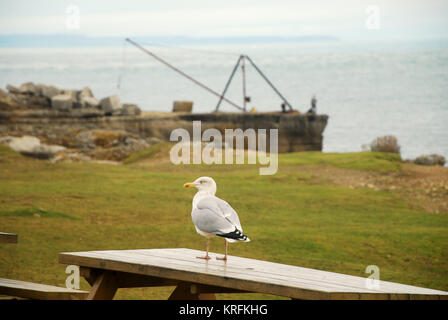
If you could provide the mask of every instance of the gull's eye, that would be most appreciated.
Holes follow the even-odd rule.
[[[201,185],[202,184],[206,182],[203,180],[200,181]]]

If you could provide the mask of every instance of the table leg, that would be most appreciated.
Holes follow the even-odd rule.
[[[87,300],[109,300],[113,299],[118,287],[116,278],[112,271],[105,271],[98,275],[87,297]]]
[[[196,286],[194,284],[186,282],[179,282],[177,286],[168,299],[169,300],[216,300],[216,297],[214,293],[201,293],[197,291],[199,290],[195,290]]]

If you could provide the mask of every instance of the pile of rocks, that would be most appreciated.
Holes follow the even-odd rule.
[[[11,85],[7,85],[8,94],[0,89],[0,110],[7,111],[34,109],[50,109],[57,112],[61,112],[68,115],[79,116],[132,116],[140,115],[141,111],[137,105],[133,104],[122,104],[118,95],[106,97],[100,100],[95,98],[90,88],[86,87],[81,90],[72,90],[60,89],[54,86],[50,86],[41,84],[36,84],[29,82],[23,84],[18,88]]]
[[[119,162],[125,159],[134,153],[142,150],[154,144],[161,143],[160,139],[152,137],[144,139],[137,135],[121,130],[106,130],[100,129],[86,130],[74,129],[58,139],[57,144],[44,138],[40,138],[26,135],[21,137],[7,136],[0,137],[0,144],[7,144],[13,150],[27,156],[42,159],[48,159],[54,162],[69,162],[92,161],[98,160]]]
[[[57,154],[62,152],[67,149],[62,146],[42,144],[39,138],[31,136],[15,137],[7,136],[0,138],[0,143],[4,144],[8,143],[11,149],[24,155],[42,159],[49,159],[53,157]]]

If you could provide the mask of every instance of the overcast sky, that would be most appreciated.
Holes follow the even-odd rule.
[[[132,36],[155,35],[175,35],[199,37],[204,36],[283,36],[332,35],[346,40],[448,39],[448,0],[346,0],[342,1],[320,0],[307,1],[291,0],[257,0],[253,1],[235,0],[167,0],[163,1],[143,0],[98,1],[86,0],[71,1],[61,0],[42,0],[38,1],[18,0],[0,0],[0,34],[80,34],[92,36]],[[76,18],[76,12],[79,8],[79,19]]]

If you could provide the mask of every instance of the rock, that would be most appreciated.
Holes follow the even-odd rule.
[[[94,149],[96,148],[91,132],[87,130],[84,130],[79,133],[75,136],[73,140],[71,140],[70,145],[72,147],[79,148],[87,150],[88,149]]]
[[[40,145],[40,141],[38,138],[31,136],[24,136],[20,138],[15,138],[11,140],[9,144],[11,148],[12,149],[17,152],[21,152],[30,150]]]
[[[98,129],[96,130],[92,130],[91,132],[94,143],[97,147],[109,148],[117,144],[116,141],[119,141],[120,144],[125,142],[126,137],[127,139],[129,135],[126,131],[120,130],[106,130]]]
[[[120,99],[118,95],[113,95],[115,96],[112,96],[101,99],[100,104],[102,110],[104,110],[106,115],[110,115],[115,111],[113,110],[118,110],[122,108],[122,105]]]
[[[93,93],[89,87],[85,87],[80,91],[79,96],[80,100],[84,100],[82,99],[88,97],[90,98],[94,98],[94,97]]]
[[[19,88],[16,87],[9,84],[6,86],[6,90],[7,89],[9,93],[13,93],[18,94],[16,93],[21,93]]]
[[[81,153],[75,152],[64,152],[57,155],[50,160],[52,163],[67,162],[90,162],[92,159],[88,156]]]
[[[54,109],[61,111],[68,111],[72,109],[75,102],[76,102],[71,95],[63,94],[59,95],[55,95],[51,100],[51,107]]]
[[[3,136],[5,137],[0,137],[0,144],[9,144],[14,138],[15,137],[9,136]]]
[[[123,108],[119,108],[121,109],[116,109],[111,112],[113,113],[110,113],[106,112],[107,115],[118,116],[124,115],[123,114],[124,111]]]
[[[11,109],[18,109],[16,108],[25,109],[35,109],[50,108],[51,104],[50,100],[48,98],[38,95],[29,94],[23,93],[16,94],[16,93],[12,94],[10,93],[7,98],[7,100],[10,105]]]
[[[20,153],[24,155],[38,158],[43,159],[48,159],[52,157],[56,154],[65,150],[66,148],[62,146],[41,144],[39,139],[35,137],[31,136],[24,136],[20,138],[14,138],[10,141],[9,146],[15,151]]]
[[[413,161],[415,164],[422,165],[430,165],[428,166],[437,165],[444,166],[446,162],[446,160],[444,156],[436,154],[433,154],[429,155],[422,155],[418,157]]]
[[[36,86],[38,89],[40,95],[45,97],[51,100],[53,97],[59,95],[61,91],[57,88],[53,86],[49,86],[41,84],[36,85]]]
[[[137,105],[133,104],[123,104],[122,113],[122,115],[136,116],[141,114],[141,110]]]
[[[75,100],[78,98],[78,95],[80,91],[76,90],[63,90],[62,89],[61,94],[65,95],[69,95],[70,96]]]
[[[146,142],[150,145],[157,144],[163,142],[162,140],[156,137],[148,137],[147,139],[146,137]]]
[[[92,97],[91,97],[86,96],[81,98],[81,102],[84,108],[90,108],[99,109],[100,107],[100,103],[96,98]]]
[[[135,116],[140,115],[141,111],[139,107],[137,105],[133,104],[123,104],[123,107],[119,109],[114,110],[112,113],[112,115],[117,116]]]
[[[25,94],[40,95],[40,93],[37,87],[32,82],[28,82],[23,84],[22,84],[19,89],[20,92]]]
[[[99,109],[100,107],[100,103],[94,96],[90,88],[86,87],[79,92],[78,96],[78,100],[81,104],[82,108],[95,108]]]
[[[173,112],[183,112],[190,113],[192,112],[193,102],[191,101],[174,101],[173,106]]]
[[[33,157],[43,159],[48,159],[52,158],[56,154],[65,150],[65,147],[62,146],[41,144],[29,152],[21,152],[22,154]]]
[[[83,109],[71,110],[70,115],[71,117],[82,118],[88,118],[101,117],[105,115],[104,111],[94,108],[81,108]]]

